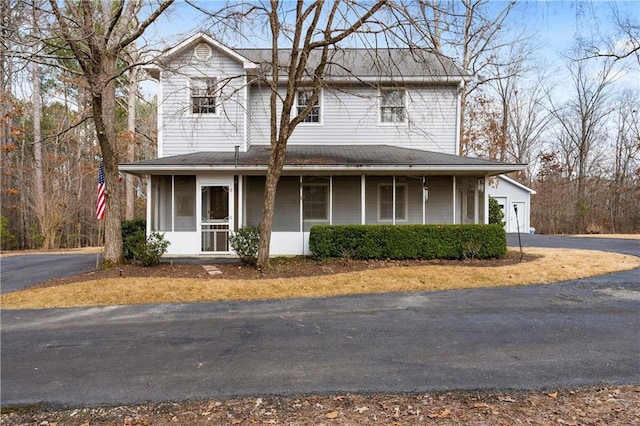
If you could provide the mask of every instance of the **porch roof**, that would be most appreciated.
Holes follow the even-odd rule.
[[[288,145],[283,172],[309,173],[326,172],[349,174],[374,173],[434,174],[485,174],[494,175],[526,169],[526,165],[501,162],[483,159],[384,145]],[[264,174],[267,169],[271,150],[269,146],[253,145],[245,152],[232,152],[199,152],[128,163],[118,166],[121,171],[138,175],[150,174],[187,173],[213,171],[234,171],[246,174]]]

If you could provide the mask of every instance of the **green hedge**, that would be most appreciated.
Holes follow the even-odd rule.
[[[483,259],[500,257],[506,255],[506,231],[499,225],[340,225],[326,226],[313,226],[310,231],[309,246],[312,253],[318,258],[341,257],[360,259],[451,259],[476,258]]]

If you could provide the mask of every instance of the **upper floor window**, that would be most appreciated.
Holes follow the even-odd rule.
[[[216,78],[190,78],[191,94],[191,99],[192,113],[199,114],[216,114]]]
[[[303,91],[298,91],[296,105],[297,103],[297,114],[299,114],[310,104],[312,96],[312,90],[301,90]],[[307,123],[320,123],[320,97],[319,95],[317,99],[308,115],[304,118],[302,122]]]
[[[397,89],[385,89],[380,91],[381,96],[380,109],[380,119],[382,123],[405,123],[405,90]]]

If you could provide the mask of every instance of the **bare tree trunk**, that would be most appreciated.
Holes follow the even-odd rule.
[[[43,243],[44,249],[49,249],[53,247],[50,230],[47,221],[44,194],[42,143],[41,123],[42,105],[40,73],[40,66],[36,60],[32,64],[32,85],[33,109],[32,113],[33,121],[33,144],[34,166],[33,199],[34,207],[42,235],[45,237]],[[38,25],[36,13],[36,8],[34,3],[32,13],[32,30],[34,39],[38,39]],[[33,47],[36,52],[38,47]]]
[[[105,172],[105,189],[106,206],[105,221],[105,261],[109,263],[118,264],[123,262],[123,251],[121,233],[121,226],[122,214],[118,200],[122,199],[120,186],[118,180],[118,165],[119,159],[116,141],[115,120],[116,103],[115,98],[115,82],[112,78],[99,86],[98,90],[92,89],[92,104],[93,114],[98,140],[101,150]],[[100,66],[107,76],[116,75],[116,57],[105,55]]]
[[[129,70],[129,80],[128,101],[127,105],[128,109],[128,127],[129,135],[127,149],[127,162],[135,161],[136,114],[137,77],[137,72],[136,68],[132,66]],[[125,214],[125,219],[130,220],[134,219],[134,205],[135,201],[134,194],[134,176],[128,173],[125,178],[126,209]]]

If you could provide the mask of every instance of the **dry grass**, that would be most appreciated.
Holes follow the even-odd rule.
[[[38,255],[43,254],[95,254],[99,253],[104,249],[101,247],[85,247],[81,248],[64,249],[50,250],[20,250],[0,251],[0,258],[4,257],[17,256],[15,255],[36,254]]]
[[[576,237],[599,238],[604,238],[623,239],[636,240],[640,240],[640,234],[578,234],[570,236]]]
[[[491,267],[469,266],[461,267],[438,265],[414,267],[398,267],[310,277],[250,280],[139,277],[133,278],[113,278],[81,282],[52,287],[38,288],[4,294],[0,298],[0,306],[4,309],[34,309],[157,303],[183,303],[205,301],[273,299],[281,298],[320,297],[369,293],[448,290],[466,288],[511,286],[549,283],[598,275],[640,267],[640,258],[627,255],[586,250],[527,248],[525,252],[540,256],[537,260],[519,264]]]

